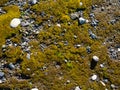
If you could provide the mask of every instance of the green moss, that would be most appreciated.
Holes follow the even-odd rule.
[[[0,16],[0,29],[1,27],[0,32],[0,38],[1,36],[0,44],[0,48],[5,42],[5,38],[6,38],[10,37],[12,33],[13,33],[17,34],[18,32],[19,27],[14,29],[10,27],[10,22],[12,19],[20,16],[19,8],[16,6],[6,6],[8,7],[4,7],[4,10],[8,13],[1,15]]]
[[[1,0],[0,2],[0,6],[2,6],[7,2],[9,1],[7,0]]]

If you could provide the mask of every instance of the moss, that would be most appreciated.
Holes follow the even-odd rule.
[[[10,37],[12,33],[16,33],[17,35],[19,27],[14,29],[10,27],[10,22],[12,19],[20,16],[19,8],[16,6],[6,6],[8,7],[4,7],[4,11],[5,9],[7,13],[0,16],[0,24],[1,22],[0,26],[1,30],[0,28],[0,38],[1,36],[0,44],[0,48],[5,42],[5,38],[9,37],[9,35]]]
[[[9,1],[7,0],[1,0],[0,2],[0,6],[2,6]]]

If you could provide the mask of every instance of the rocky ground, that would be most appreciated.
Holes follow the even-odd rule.
[[[77,6],[76,2],[68,1],[55,0],[51,1],[47,0],[9,0],[5,2],[7,3],[2,4],[0,8],[0,16],[5,15],[9,12],[3,8],[12,5],[19,7],[20,17],[16,16],[9,21],[9,28],[13,30],[17,29],[18,31],[15,33],[10,33],[10,36],[3,37],[1,33],[1,43],[3,39],[3,42],[1,46],[0,61],[0,90],[61,90],[120,90],[120,67],[119,69],[120,63],[120,18],[120,0],[106,0],[98,2],[94,1],[88,4],[88,1],[81,0],[78,7],[73,6],[71,5],[75,3]],[[20,19],[20,24],[15,27],[11,27],[10,22],[15,18]],[[69,6],[64,6],[66,2]],[[2,25],[6,25],[5,21]]]

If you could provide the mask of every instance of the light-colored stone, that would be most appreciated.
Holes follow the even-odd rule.
[[[18,27],[18,26],[21,22],[22,21],[18,18],[15,18],[11,20],[10,25],[10,26],[14,28],[17,27]]]
[[[81,90],[79,86],[76,86],[74,90]]]
[[[93,60],[97,62],[99,61],[99,57],[95,56],[93,56]]]
[[[38,90],[38,88],[33,88],[30,90]]]
[[[91,80],[95,81],[97,79],[97,75],[93,74],[95,75],[92,75]]]
[[[80,2],[80,6],[84,5],[82,4],[84,3]]]

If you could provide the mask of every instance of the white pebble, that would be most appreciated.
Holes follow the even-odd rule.
[[[22,21],[18,18],[15,18],[11,20],[10,25],[10,26],[14,28],[18,26],[21,22]]]
[[[97,75],[94,74],[91,78],[92,81],[93,79],[93,81],[97,79]]]
[[[77,86],[76,85],[75,90],[81,90],[79,86]]]
[[[38,88],[33,88],[30,90],[38,90]]]
[[[98,60],[99,62],[99,58],[97,56],[93,56],[93,60],[97,62]]]

